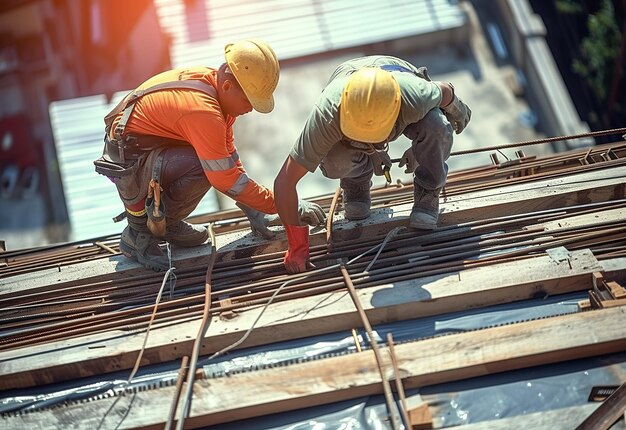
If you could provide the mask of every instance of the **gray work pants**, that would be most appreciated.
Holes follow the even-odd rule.
[[[406,127],[403,134],[412,141],[411,148],[419,165],[414,172],[414,184],[429,190],[433,190],[443,187],[446,182],[448,167],[446,163],[451,151],[453,140],[453,129],[445,116],[440,109],[432,109],[423,119]],[[320,164],[320,169],[324,176],[333,179],[342,179],[342,186],[356,186],[367,184],[371,179],[373,172],[373,166],[369,157],[363,152],[338,143],[334,145]]]
[[[195,150],[190,146],[176,146],[163,149],[159,148],[148,153],[137,161],[132,174],[120,179],[115,179],[115,183],[122,201],[127,205],[143,201],[147,196],[148,188],[157,157],[162,157],[162,162],[160,174],[161,197],[165,206],[167,223],[168,225],[177,223],[188,216],[196,207],[211,186],[206,177]]]

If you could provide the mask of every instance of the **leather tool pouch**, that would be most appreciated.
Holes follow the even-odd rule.
[[[105,176],[112,178],[121,178],[126,176],[134,172],[134,164],[128,167],[123,166],[112,162],[106,159],[104,155],[96,160],[94,162],[96,172]]]
[[[137,148],[136,138],[131,136],[124,142],[120,145],[118,141],[112,140],[105,134],[104,140],[105,144],[102,156],[96,160],[94,162],[96,172],[111,178],[121,178],[133,173],[136,170],[134,169],[137,159],[146,152]]]

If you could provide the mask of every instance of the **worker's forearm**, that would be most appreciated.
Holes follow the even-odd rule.
[[[448,106],[453,100],[454,96],[454,90],[451,84],[443,82],[437,82],[442,94],[440,104],[439,106],[442,107]]]
[[[299,201],[296,188],[298,181],[307,173],[307,169],[294,160],[290,155],[285,161],[274,182],[274,190],[275,206],[283,224],[285,225],[300,226]]]
[[[299,225],[300,223],[298,211],[298,195],[295,187],[284,186],[279,179],[275,182],[274,189],[274,195],[276,208],[283,224],[295,225]]]

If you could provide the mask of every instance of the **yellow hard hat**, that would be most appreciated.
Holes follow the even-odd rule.
[[[279,66],[277,58],[272,48],[264,41],[249,39],[225,45],[225,60],[255,110],[262,113],[270,113],[274,107],[273,93],[277,86],[279,78]]]
[[[367,67],[358,70],[351,75],[343,91],[340,104],[340,127],[343,134],[347,137],[355,141],[367,143],[379,143],[385,141],[389,136],[398,116],[401,104],[401,95],[399,85],[391,73],[376,67]]]

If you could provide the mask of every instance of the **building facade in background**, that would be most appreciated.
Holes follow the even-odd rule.
[[[51,102],[98,94],[111,95],[122,88],[133,87],[152,75],[169,68],[169,38],[161,31],[154,3],[150,0],[5,0],[0,3],[0,125],[0,204],[4,212],[0,217],[0,229],[18,234],[20,229],[42,224],[48,227],[42,232],[44,242],[68,241],[68,216],[48,111]]]

